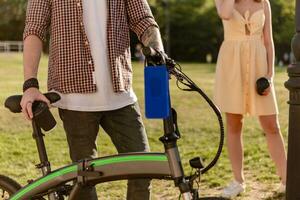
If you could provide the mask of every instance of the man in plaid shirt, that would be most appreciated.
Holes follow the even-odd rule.
[[[28,4],[24,37],[24,93],[21,104],[24,115],[29,119],[33,117],[32,112],[32,104],[36,99],[50,103],[41,93],[38,88],[37,74],[42,48],[42,43],[48,30],[50,31],[50,48],[48,78],[48,90],[58,92],[62,98],[56,105],[59,109],[60,118],[62,119],[66,133],[72,161],[76,161],[86,158],[97,158],[97,151],[96,140],[100,125],[110,137],[119,153],[142,151],[150,151],[136,96],[132,88],[132,72],[129,35],[130,29],[136,33],[140,41],[145,45],[163,51],[159,30],[146,0],[70,0],[66,1],[58,0],[28,0]],[[146,200],[150,198],[150,180],[130,180],[128,184],[127,199]],[[95,188],[91,187],[84,187],[77,198],[81,200],[86,199],[90,200],[97,199]]]

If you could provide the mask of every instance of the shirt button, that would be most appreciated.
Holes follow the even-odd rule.
[[[84,41],[86,42],[83,44],[88,45],[89,44],[88,41]]]

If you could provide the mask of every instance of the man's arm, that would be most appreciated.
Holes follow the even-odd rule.
[[[134,31],[137,35],[139,39],[143,44],[144,46],[148,46],[156,49],[160,51],[163,51],[163,46],[158,26],[154,19],[153,15],[148,4],[146,0],[129,0],[131,1],[126,1],[127,11],[127,12],[129,19],[129,23],[130,29]]]
[[[26,14],[25,27],[23,35],[24,45],[23,59],[24,71],[24,81],[33,78],[37,78],[38,67],[42,51],[42,41],[45,41],[45,35],[50,23],[51,13],[50,4],[50,0],[29,0]],[[37,88],[31,87],[24,92],[21,102],[22,111],[26,118],[30,119],[33,117],[32,110],[32,103],[36,100],[44,101],[49,104],[48,99],[43,95],[40,92]]]
[[[38,66],[39,64],[42,51],[42,46],[43,46],[42,42],[38,37],[34,35],[29,35],[24,41],[23,63],[24,71],[24,80],[26,80],[30,78],[37,78]]]
[[[24,81],[25,81],[31,78],[37,78],[37,73],[43,46],[42,41],[38,37],[34,35],[29,35],[24,41],[23,63],[24,67]],[[37,100],[46,102],[47,104],[51,104],[50,103],[46,97],[36,88],[35,87],[31,87],[24,92],[21,102],[22,111],[26,118],[28,119],[32,119],[33,115],[32,110],[32,103]]]

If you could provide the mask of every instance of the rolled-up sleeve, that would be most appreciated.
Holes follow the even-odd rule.
[[[51,11],[50,0],[28,0],[27,10],[26,15],[25,26],[23,34],[23,40],[24,40],[30,35],[35,35],[41,39],[43,41],[47,40],[46,39],[46,33],[50,24],[51,15]]]
[[[155,21],[152,13],[148,3],[146,0],[128,0],[127,3],[127,12],[129,20],[129,23],[130,29],[136,33],[139,39],[141,38],[143,34],[147,29],[147,28],[151,26],[155,26],[158,27],[157,23]]]

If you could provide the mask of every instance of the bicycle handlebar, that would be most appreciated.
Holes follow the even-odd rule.
[[[159,51],[150,47],[144,47],[142,51],[146,58],[148,65],[154,66],[157,65],[165,65],[170,69],[174,68],[176,66],[176,62],[167,56],[168,55],[161,51]]]
[[[180,88],[178,84],[177,83],[178,88],[183,89],[181,90],[188,91],[195,91],[199,93],[205,100],[213,110],[216,115],[217,116],[220,128],[220,139],[218,149],[216,154],[212,161],[205,167],[202,169],[198,169],[200,170],[202,174],[206,172],[214,166],[218,160],[221,154],[224,142],[224,127],[222,118],[220,110],[217,107],[207,95],[186,75],[181,71],[180,65],[170,58],[164,53],[156,50],[150,47],[144,47],[143,52],[146,58],[147,64],[152,66],[159,65],[166,65],[167,69],[168,69],[170,74],[174,75],[176,77],[177,81],[188,87],[190,89],[184,89]],[[179,68],[177,67],[175,66],[179,66]]]

